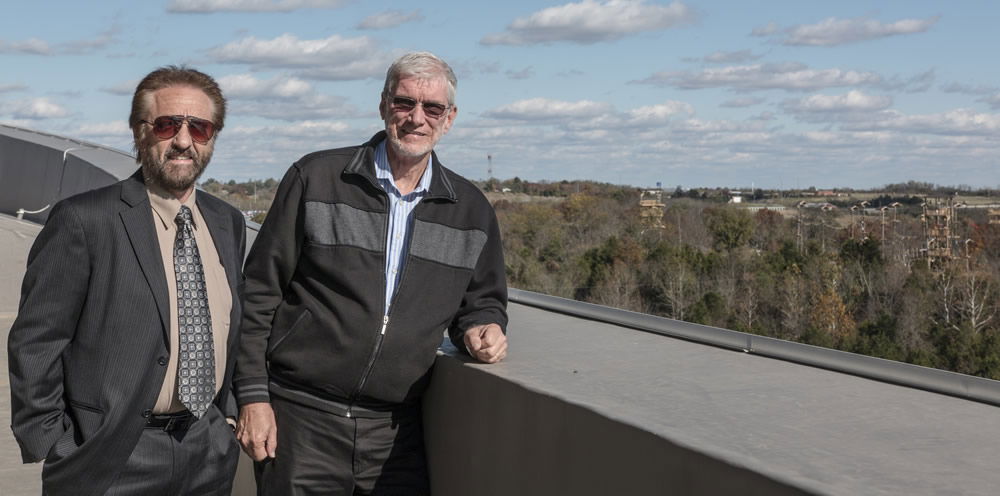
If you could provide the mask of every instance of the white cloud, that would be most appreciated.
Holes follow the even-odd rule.
[[[291,12],[297,10],[310,8],[317,9],[328,9],[342,7],[347,0],[173,0],[167,7],[167,12],[178,13],[203,13],[226,12]]]
[[[757,64],[705,69],[701,71],[692,71],[660,72],[634,83],[662,86],[671,86],[682,89],[727,88],[739,90],[752,90],[781,89],[791,91],[807,91],[833,87],[868,85],[877,85],[884,79],[876,73],[837,69],[811,69],[802,64],[792,63],[783,64]]]
[[[618,39],[643,32],[664,30],[694,19],[695,15],[692,9],[677,0],[669,5],[646,4],[645,0],[584,0],[578,3],[570,3],[541,10],[513,21],[504,32],[485,36],[479,43],[486,45],[526,45],[561,41],[588,44]]]
[[[936,76],[934,69],[930,69],[926,71],[907,78],[904,78],[897,75],[890,78],[883,82],[880,86],[885,89],[890,90],[906,91],[911,93],[927,91],[932,86]]]
[[[47,42],[36,38],[32,38],[24,41],[16,41],[12,42],[8,41],[0,40],[0,53],[15,53],[35,55],[48,55],[52,53],[52,49]]]
[[[730,108],[743,108],[752,106],[757,105],[766,101],[764,98],[754,97],[742,97],[744,98],[739,98],[728,100],[720,104],[721,107]]]
[[[484,116],[492,118],[531,121],[540,121],[574,119],[596,117],[612,112],[612,107],[609,103],[585,100],[574,102],[562,101],[539,98],[518,101],[483,113]]]
[[[505,74],[509,79],[513,79],[518,80],[527,79],[533,77],[535,74],[534,68],[532,66],[528,66],[523,69],[518,71],[510,70],[506,71]]]
[[[52,55],[83,55],[95,52],[115,42],[115,36],[120,30],[116,27],[112,27],[91,39],[75,40],[54,44],[34,37],[24,41],[16,41],[12,42],[0,40],[0,53],[14,53],[45,56]]]
[[[258,79],[248,74],[240,74],[221,77],[217,81],[228,98],[247,98],[251,99],[266,98],[279,98],[283,99],[298,98],[313,92],[312,86],[306,81],[292,77],[276,77],[269,80]]]
[[[366,130],[356,130],[341,122],[321,120],[306,120],[293,123],[258,126],[235,125],[228,127],[221,133],[212,162],[205,177],[258,178],[279,178],[294,161],[313,151],[357,144],[369,138],[371,134]]]
[[[236,114],[251,115],[288,121],[324,119],[335,117],[357,116],[358,112],[353,106],[348,104],[344,98],[317,93],[311,84],[301,79],[287,76],[279,76],[268,80],[258,79],[248,73],[221,77],[218,81],[226,96],[230,99],[232,112]]]
[[[0,105],[0,113],[4,113],[12,115],[15,119],[31,119],[36,120],[67,117],[72,114],[66,108],[44,97],[28,99],[27,100],[4,104]]]
[[[304,69],[296,73],[302,77],[316,80],[339,81],[355,80],[372,78],[381,80],[385,76],[385,72],[395,58],[393,55],[385,53],[371,55],[368,59],[363,58],[340,64],[320,65]]]
[[[231,135],[244,136],[252,138],[264,135],[297,138],[322,137],[345,132],[350,128],[347,124],[339,122],[308,120],[289,125],[273,126],[243,126],[225,130]]]
[[[873,186],[908,179],[947,183],[957,174],[976,177],[988,170],[1000,154],[1000,143],[995,138],[1000,127],[1000,116],[960,110],[932,115],[909,116],[890,109],[891,98],[855,91],[794,100],[804,111],[793,115],[807,123],[791,126],[781,123],[772,112],[761,112],[742,120],[695,119],[693,107],[687,102],[671,101],[619,111],[592,101],[521,100],[483,114],[481,119],[461,122],[438,149],[442,159],[460,173],[473,178],[485,178],[486,154],[493,154],[495,176],[555,180],[580,177],[639,185],[662,181],[668,184],[721,185],[759,184],[789,187],[798,179],[817,186]],[[941,163],[956,164],[944,174]]]
[[[994,110],[1000,110],[1000,93],[994,93],[994,94],[983,97],[977,100],[988,104]]]
[[[945,85],[941,85],[940,89],[947,93],[956,93],[974,95],[984,95],[994,93],[1000,90],[998,87],[989,85],[973,85],[953,82]]]
[[[905,19],[889,23],[885,23],[866,17],[844,19],[831,17],[814,24],[803,24],[781,29],[773,23],[761,28],[753,29],[752,36],[768,36],[779,35],[781,44],[793,46],[834,46],[894,36],[918,33],[928,31],[941,17],[935,16],[925,19]]]
[[[883,110],[892,105],[892,98],[888,96],[878,96],[868,95],[856,90],[853,90],[843,95],[826,95],[818,94],[787,102],[784,106],[786,110],[796,112],[869,112]]]
[[[739,51],[717,51],[703,57],[694,59],[685,59],[688,61],[694,62],[699,61],[707,63],[720,64],[742,63],[760,59],[764,55],[756,55],[750,50],[741,50]]]
[[[61,54],[78,55],[90,54],[110,45],[116,41],[115,37],[121,29],[113,27],[99,34],[93,38],[81,40],[76,40],[58,44],[56,47],[56,51]]]
[[[685,115],[689,116],[694,114],[694,108],[689,104],[685,102],[675,101],[669,101],[665,103],[649,106],[641,107],[628,111],[629,121],[633,124],[644,124],[665,123],[670,119],[679,115]]]
[[[752,30],[751,35],[760,37],[769,36],[779,32],[781,27],[774,22],[769,22],[767,25],[755,28]]]
[[[140,80],[141,79],[134,79],[136,80],[124,81],[114,85],[100,88],[100,91],[114,95],[125,96],[132,96]]]
[[[766,125],[761,122],[742,122],[723,120],[710,120],[691,119],[678,122],[670,130],[677,133],[693,133],[697,134],[716,133],[760,133],[767,130]]]
[[[101,143],[114,148],[123,149],[129,149],[132,145],[132,133],[126,120],[118,120],[106,122],[88,122],[80,123],[66,132],[66,136],[78,137],[92,142]]]
[[[30,130],[36,130],[37,122],[33,120],[21,119],[0,119],[0,124],[8,126]],[[0,101],[0,114],[4,113],[3,112],[3,105]]]
[[[370,37],[346,38],[336,35],[324,39],[302,40],[291,34],[284,34],[273,39],[263,40],[251,36],[210,50],[209,55],[215,62],[224,63],[248,64],[262,68],[298,68],[300,76],[312,79],[339,80],[352,80],[383,76],[386,68],[391,62],[392,56],[379,50],[377,42]]]
[[[250,115],[292,122],[303,120],[319,120],[317,119],[356,117],[360,114],[355,107],[346,103],[345,99],[338,97],[331,97],[324,95],[311,95],[293,102],[285,101],[234,101],[232,105],[232,113],[239,115]]]
[[[887,118],[872,122],[856,123],[845,125],[844,129],[867,131],[895,131],[903,133],[909,133],[954,136],[978,136],[995,137],[1000,130],[1000,114],[992,114],[978,113],[970,109],[956,109],[945,112],[933,114],[907,115],[899,112],[889,111]]]
[[[0,85],[0,93],[12,92],[19,91],[27,90],[27,86],[20,84],[7,84],[5,85]]]
[[[416,10],[408,12],[400,10],[387,10],[367,17],[360,22],[356,27],[357,29],[368,30],[376,30],[392,28],[407,23],[423,20],[423,17],[419,10]]]

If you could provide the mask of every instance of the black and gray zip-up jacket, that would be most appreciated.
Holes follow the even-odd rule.
[[[272,205],[245,263],[246,286],[240,350],[234,377],[234,390],[239,405],[268,400],[272,394],[344,415],[382,414],[417,400],[427,385],[432,365],[446,328],[453,343],[461,350],[464,330],[479,324],[497,323],[506,332],[507,290],[499,229],[492,206],[473,184],[441,165],[432,153],[432,180],[428,193],[415,208],[410,243],[401,278],[386,316],[384,312],[386,239],[388,224],[388,196],[377,183],[374,166],[375,146],[386,137],[382,131],[364,145],[310,153],[291,166],[281,182]]]

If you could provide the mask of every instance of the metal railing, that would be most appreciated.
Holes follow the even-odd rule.
[[[880,381],[975,401],[1000,407],[1000,381],[831,349],[730,330],[685,322],[511,288],[509,298],[513,302],[546,310],[699,343],[825,369]]]
[[[16,210],[16,218],[19,220],[23,220],[23,216],[26,214],[38,214],[43,212],[49,208],[52,204],[49,204],[44,207],[40,209],[32,211],[21,208]]]

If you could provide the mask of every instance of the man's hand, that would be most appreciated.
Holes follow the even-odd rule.
[[[244,405],[240,409],[239,419],[236,432],[237,438],[245,452],[255,461],[262,461],[266,458],[276,458],[277,431],[274,413],[270,403],[264,402],[257,402]]]
[[[481,361],[487,363],[495,363],[504,359],[507,351],[507,339],[498,324],[487,324],[485,325],[475,326],[467,329],[464,335],[464,343],[467,349],[472,356]]]

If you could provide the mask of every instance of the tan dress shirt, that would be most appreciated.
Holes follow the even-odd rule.
[[[177,391],[178,344],[179,338],[176,281],[173,259],[173,247],[177,233],[177,227],[174,221],[182,203],[170,194],[154,186],[146,185],[152,207],[154,225],[156,230],[168,288],[170,311],[169,346],[169,359],[165,378],[157,400],[153,408],[153,413],[172,413],[186,409],[178,398]],[[223,266],[211,235],[195,202],[196,190],[183,204],[192,210],[194,225],[194,234],[203,266],[214,341],[216,392],[222,384],[227,356],[226,348],[232,305],[232,296]]]

